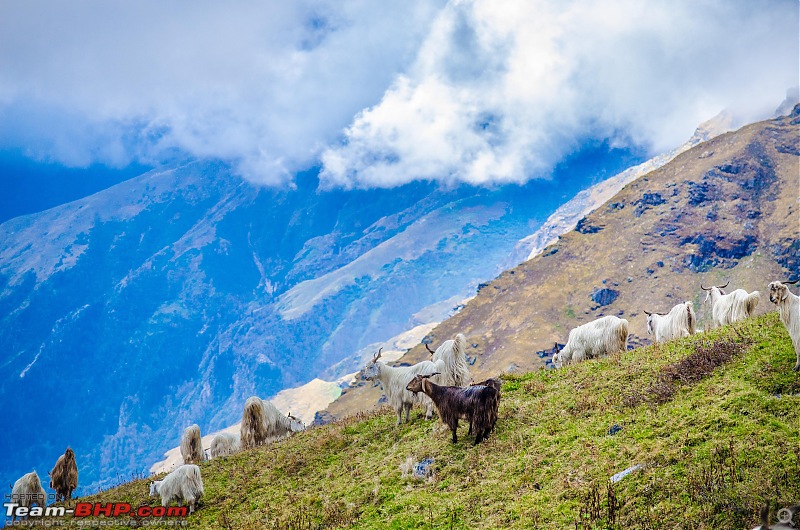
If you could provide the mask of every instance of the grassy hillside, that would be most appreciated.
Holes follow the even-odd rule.
[[[800,376],[791,371],[795,357],[788,335],[774,312],[738,324],[657,347],[646,347],[601,360],[587,362],[558,371],[544,370],[505,376],[497,430],[485,443],[473,447],[462,425],[458,444],[453,445],[438,421],[426,421],[416,408],[410,424],[395,427],[393,413],[386,410],[362,414],[301,433],[285,441],[201,465],[206,491],[202,508],[188,519],[190,528],[222,529],[399,528],[689,528],[696,529],[749,528],[756,524],[758,509],[766,499],[781,506],[800,501]],[[147,482],[141,479],[82,501],[149,503]],[[434,458],[434,476],[424,482],[403,476],[400,466],[408,459]],[[607,483],[610,476],[637,464],[645,466],[614,485]]]
[[[742,288],[764,292],[770,280],[800,275],[800,213],[798,205],[800,106],[792,116],[756,123],[695,146],[659,169],[633,181],[538,256],[506,272],[482,288],[463,310],[439,325],[429,336],[435,346],[459,332],[466,334],[471,345],[466,354],[477,359],[472,369],[478,380],[505,371],[528,371],[543,365],[534,352],[551,347],[556,340],[564,344],[570,329],[604,315],[615,315],[628,319],[634,344],[647,339],[644,310],[666,312],[678,302],[693,300],[702,328],[710,312],[699,284],[722,284],[730,280],[730,289]],[[349,390],[327,410],[338,417],[376,405],[381,391],[367,385]],[[421,344],[408,352],[401,361],[413,363],[429,357]],[[756,314],[770,310],[768,299],[763,295]]]

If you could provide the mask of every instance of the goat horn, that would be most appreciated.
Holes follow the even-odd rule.
[[[435,372],[430,374],[424,375],[420,375],[422,378],[427,379],[434,376],[439,375],[441,374],[439,372]]]
[[[782,284],[792,285],[798,283],[799,280],[796,280],[792,281],[784,281],[780,283],[784,283]]]
[[[730,282],[730,279],[726,284],[718,286],[718,288],[722,289],[723,288],[727,287]]]
[[[554,346],[555,352],[558,353],[560,351],[559,348],[557,341],[556,343],[555,341]]]
[[[650,316],[654,313],[650,312],[646,311],[648,310],[643,310],[645,311],[643,312],[649,316]]]
[[[373,361],[377,361],[381,356],[382,346],[378,351],[373,358]]]
[[[425,346],[426,348],[432,356],[434,353],[433,349],[432,351],[431,349],[427,343],[425,343]]]
[[[702,284],[701,282],[701,289],[706,290],[704,291],[709,291],[712,289],[710,288],[705,288]]]

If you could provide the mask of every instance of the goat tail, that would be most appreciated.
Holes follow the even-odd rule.
[[[471,421],[472,430],[476,437],[476,443],[487,436],[493,431],[498,417],[499,393],[494,387],[486,387],[481,393],[479,398],[476,400]]]
[[[620,351],[625,352],[627,349],[628,335],[629,337],[628,321],[625,319],[620,319],[619,327],[617,325],[616,331],[618,342],[620,346]]]
[[[685,302],[687,313],[687,328],[690,335],[696,334],[696,316],[693,307],[693,303],[690,301]]]
[[[190,443],[191,445],[191,453],[194,457],[199,455],[199,460],[205,460],[205,457],[202,445],[202,439],[198,437],[193,436]]]
[[[199,467],[191,468],[190,477],[190,482],[192,483],[194,491],[201,496],[204,494],[204,488],[201,473]]]
[[[749,318],[752,314],[759,302],[760,296],[760,291],[755,291],[747,295],[745,302],[745,307],[746,313]]]
[[[260,431],[264,429],[263,425],[263,415],[261,403],[255,400],[248,399],[245,405],[240,431],[241,447],[245,449],[253,447],[261,443],[260,435]]]

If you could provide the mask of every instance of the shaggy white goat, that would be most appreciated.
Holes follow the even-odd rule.
[[[188,464],[197,463],[205,460],[205,454],[203,450],[200,428],[197,424],[193,424],[185,429],[181,438],[180,449],[184,464]]]
[[[24,475],[14,483],[11,496],[10,502],[19,504],[19,507],[30,507],[35,503],[41,507],[45,507],[47,496],[36,471],[35,470]],[[12,515],[12,523],[16,516]]]
[[[712,306],[712,326],[717,327],[733,323],[742,320],[751,316],[759,301],[760,292],[756,291],[748,294],[744,289],[737,289],[729,294],[725,293],[724,289],[730,283],[728,282],[721,286],[714,286],[706,288],[701,285],[701,289],[705,290],[707,294],[705,301],[711,300]]]
[[[405,410],[405,421],[409,422],[409,413],[414,404],[421,404],[426,410],[426,418],[430,419],[433,414],[434,404],[425,393],[416,394],[406,389],[407,384],[418,374],[429,375],[444,369],[444,361],[440,360],[436,362],[424,361],[411,366],[393,367],[379,361],[381,354],[380,349],[369,363],[362,370],[361,374],[364,379],[379,381],[390,405],[397,412],[397,426],[402,422],[402,415]]]
[[[605,316],[577,327],[570,331],[566,345],[561,350],[554,354],[552,362],[555,368],[560,368],[566,364],[579,362],[588,359],[607,355],[619,351],[626,352],[628,336],[628,321],[614,316]]]
[[[430,349],[427,344],[425,346],[432,355],[432,362],[443,360],[444,366],[441,375],[434,382],[442,386],[454,386],[465,387],[471,382],[471,378],[465,354],[467,344],[466,337],[459,332],[454,339],[446,340],[437,348],[435,352]]]
[[[161,504],[165,507],[174,500],[178,502],[179,506],[182,506],[184,502],[188,504],[190,514],[194,512],[198,502],[204,492],[203,484],[200,469],[197,465],[189,464],[185,464],[180,466],[170,473],[162,480],[152,482],[150,486],[150,496],[154,497],[157,495],[161,497]]]
[[[210,447],[210,458],[212,459],[225,456],[228,456],[239,452],[241,445],[239,436],[231,433],[222,432],[213,437]]]
[[[791,338],[797,359],[796,364],[793,369],[795,371],[800,371],[800,298],[789,291],[787,285],[797,284],[798,280],[790,281],[786,281],[782,282],[774,281],[769,284],[769,297],[770,301],[778,306],[780,317],[788,332]]]
[[[647,323],[647,328],[648,334],[654,335],[655,343],[665,342],[674,339],[692,335],[696,332],[696,317],[691,300],[683,303],[675,305],[668,314],[652,313],[644,311],[648,316]]]
[[[290,415],[284,416],[275,405],[256,396],[251,396],[245,403],[240,431],[241,448],[248,448],[278,440],[305,429],[304,424],[298,419]]]

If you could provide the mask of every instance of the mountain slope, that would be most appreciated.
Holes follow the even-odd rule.
[[[0,439],[0,451],[16,456],[0,465],[0,482],[9,484],[30,468],[49,469],[68,444],[75,449],[81,469],[82,487],[145,469],[178,441],[184,426],[198,422],[204,434],[236,423],[248,395],[270,396],[313,380],[368,344],[395,336],[419,324],[442,320],[456,304],[501,270],[498,265],[519,239],[529,234],[570,194],[597,176],[597,164],[610,172],[629,165],[631,154],[598,147],[562,168],[571,175],[566,190],[554,180],[493,189],[443,188],[431,183],[416,183],[392,190],[320,190],[316,170],[296,176],[294,189],[260,189],[240,180],[225,164],[199,161],[166,171],[153,171],[81,200],[0,224],[0,401],[9,414],[9,435]],[[46,401],[46,411],[31,426],[28,409],[15,404]]]
[[[462,331],[473,347],[466,353],[476,360],[472,368],[477,379],[515,369],[525,371],[542,367],[545,361],[534,353],[566,340],[570,329],[604,315],[614,314],[629,319],[633,344],[647,340],[643,310],[664,312],[683,300],[693,300],[702,326],[707,318],[700,284],[722,284],[730,280],[732,288],[763,291],[772,279],[800,275],[800,223],[797,200],[800,159],[798,148],[798,106],[791,116],[754,124],[696,146],[659,169],[632,182],[538,256],[506,272],[484,286],[462,311],[440,324],[427,338],[436,345]],[[376,404],[381,392],[370,384],[347,390],[327,411],[339,417]],[[429,356],[421,344],[408,352],[401,361],[413,363]],[[769,311],[769,302],[763,296],[756,313]]]
[[[764,501],[783,508],[800,498],[800,463],[798,426],[800,422],[800,383],[791,369],[794,357],[790,339],[775,312],[734,325],[660,346],[642,348],[605,359],[589,361],[561,370],[505,376],[496,431],[486,442],[473,447],[462,424],[458,444],[450,444],[450,434],[415,410],[411,423],[395,427],[392,411],[363,414],[301,433],[285,441],[202,464],[205,489],[202,508],[187,520],[189,528],[293,529],[306,528],[574,528],[709,529],[754,527]],[[674,386],[674,393],[637,403],[633,398],[658,384],[685,359],[698,353],[727,351],[731,357],[706,376]],[[82,501],[149,504],[147,480],[139,480]],[[433,477],[422,482],[404,475],[401,468],[408,460],[433,459]],[[643,466],[609,487],[608,478],[637,464]]]

